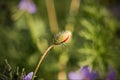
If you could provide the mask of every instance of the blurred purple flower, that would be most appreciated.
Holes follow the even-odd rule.
[[[109,72],[106,78],[106,80],[116,80],[116,73],[114,69],[113,71],[113,69],[110,65],[109,67]]]
[[[69,73],[68,77],[69,79],[70,80],[96,80],[98,78],[98,74],[95,72],[91,71],[89,67],[87,66],[83,66],[85,67],[81,68],[79,72],[73,72],[73,71]]]
[[[32,80],[33,72],[31,72],[29,73],[23,77],[23,80]]]
[[[25,10],[32,14],[36,12],[36,7],[34,3],[33,4],[32,0],[21,0],[19,4],[19,9],[21,10]]]

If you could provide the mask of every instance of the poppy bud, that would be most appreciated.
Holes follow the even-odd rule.
[[[70,41],[71,37],[71,35],[72,35],[70,31],[64,31],[59,33],[55,36],[54,40],[54,44],[57,45],[66,43]]]

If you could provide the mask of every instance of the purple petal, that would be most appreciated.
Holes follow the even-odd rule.
[[[81,68],[80,73],[79,77],[80,75],[80,79],[85,79],[89,78],[90,70],[88,67],[89,66],[83,66],[85,67]]]
[[[109,68],[109,72],[107,76],[106,80],[115,80],[116,76],[116,72],[110,67]]]
[[[81,68],[79,72],[70,72],[68,76],[69,79],[72,80],[96,80],[98,78],[98,74],[96,72],[92,72],[88,66],[85,66]]]
[[[26,8],[26,1],[25,0],[21,0],[21,2],[19,4],[19,9],[21,10],[25,10]]]
[[[36,11],[36,7],[34,3],[30,0],[21,0],[21,2],[19,4],[19,9],[21,10],[25,10],[29,12],[30,13],[35,13]]]
[[[30,73],[26,75],[23,79],[24,80],[31,80],[33,75],[33,72],[30,72]]]
[[[96,80],[98,78],[98,74],[95,72],[91,72],[89,78],[89,80]]]
[[[80,76],[79,78],[80,74],[76,72],[70,72],[68,76],[69,80],[79,80],[80,78]]]
[[[29,2],[27,9],[28,7],[28,12],[33,13],[37,12],[36,11],[36,7],[34,3],[32,1],[30,4]]]

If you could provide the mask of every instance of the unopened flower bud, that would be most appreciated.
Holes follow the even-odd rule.
[[[70,31],[64,31],[59,33],[55,36],[54,40],[54,44],[57,45],[66,43],[70,41],[71,37],[71,35],[72,35]]]

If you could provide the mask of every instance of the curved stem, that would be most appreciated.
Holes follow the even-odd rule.
[[[48,52],[54,45],[53,43],[52,46],[51,44],[43,54],[40,59],[36,67],[32,77],[32,80],[34,80],[36,74],[43,60]]]

